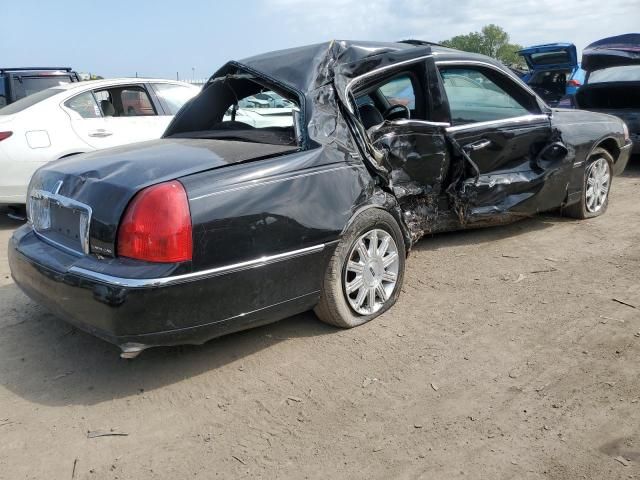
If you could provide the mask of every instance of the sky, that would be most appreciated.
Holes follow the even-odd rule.
[[[125,1],[121,0],[59,0],[55,2],[23,0],[5,3],[1,10],[0,67],[69,66],[81,72],[89,72],[107,77],[142,76],[170,78],[206,78],[228,60],[239,59],[263,52],[335,39],[348,39],[388,41],[413,38],[438,42],[456,35],[480,30],[486,24],[494,23],[505,29],[513,42],[525,45],[556,42],[573,42],[581,50],[591,42],[607,36],[640,31],[640,0],[482,0],[256,0],[252,1],[156,0]]]

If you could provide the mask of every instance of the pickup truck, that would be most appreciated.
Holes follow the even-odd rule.
[[[12,103],[27,96],[45,89],[63,84],[80,81],[78,74],[69,67],[42,67],[4,68],[0,67],[0,108]]]

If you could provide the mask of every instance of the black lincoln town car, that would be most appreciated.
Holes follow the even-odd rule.
[[[279,51],[227,63],[212,76],[199,95],[180,111],[161,139],[59,160],[36,171],[28,191],[28,223],[14,233],[8,249],[13,279],[28,295],[71,323],[121,347],[122,356],[132,358],[145,348],[158,345],[199,344],[217,336],[271,322],[311,309],[325,322],[345,328],[363,324],[390,308],[400,293],[408,250],[424,235],[436,232],[501,224],[553,209],[576,218],[596,217],[606,210],[613,176],[624,170],[632,146],[624,123],[616,117],[584,111],[551,109],[504,66],[491,59],[419,41],[392,43],[336,41]],[[262,98],[280,98],[279,107],[270,107]]]

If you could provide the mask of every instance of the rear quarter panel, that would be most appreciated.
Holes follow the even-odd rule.
[[[615,117],[587,111],[571,109],[553,109],[552,126],[559,130],[563,141],[569,150],[570,155],[574,156],[574,168],[569,189],[569,193],[575,192],[581,188],[583,180],[583,166],[593,149],[605,142],[608,150],[617,150],[610,147],[614,144],[618,150],[625,145],[623,125],[619,119]],[[617,161],[617,151],[611,151],[613,158]]]
[[[374,181],[360,160],[335,161],[323,146],[316,149],[228,167],[181,178],[189,197],[193,226],[194,251],[193,266],[194,270],[223,266],[336,241],[354,212],[374,194]]]

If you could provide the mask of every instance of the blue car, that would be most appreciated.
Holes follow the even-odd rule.
[[[565,95],[574,95],[585,79],[585,72],[580,67],[577,56],[577,50],[574,44],[568,43],[553,43],[549,44],[531,46],[519,51],[518,54],[524,58],[530,70],[522,79],[551,106],[556,106]]]

